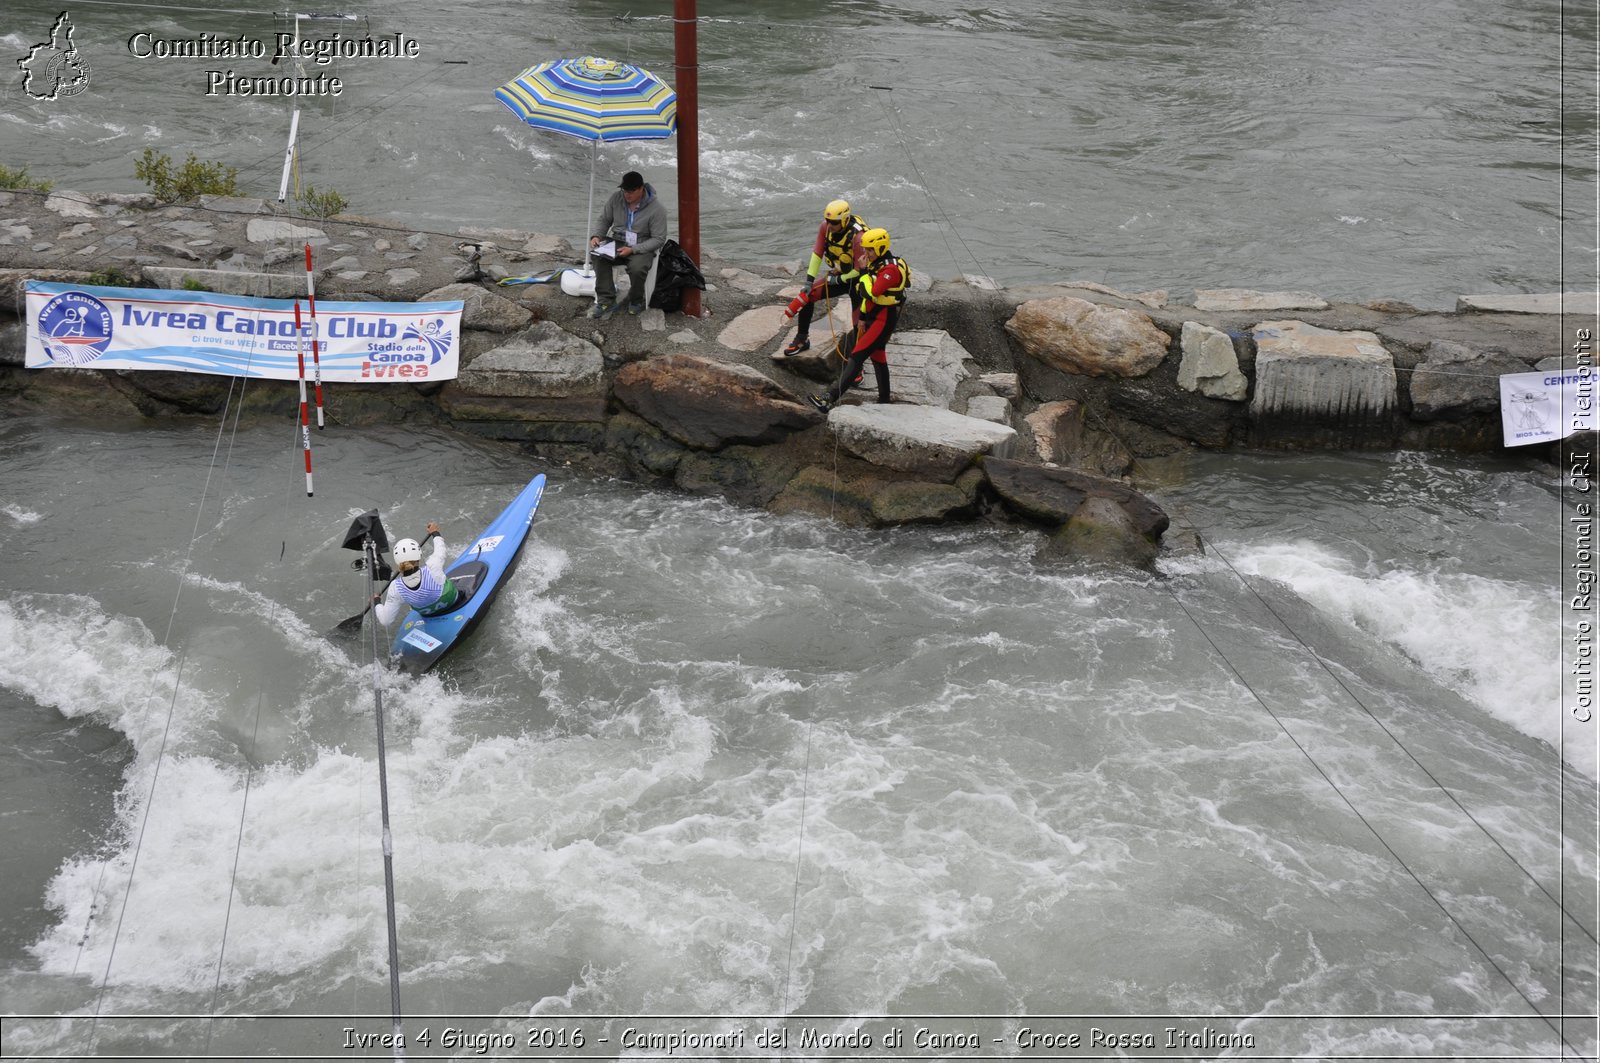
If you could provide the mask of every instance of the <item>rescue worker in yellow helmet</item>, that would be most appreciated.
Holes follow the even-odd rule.
[[[868,359],[872,361],[878,389],[878,403],[890,403],[890,381],[885,347],[894,331],[911,282],[910,266],[890,251],[890,235],[883,228],[871,228],[862,233],[856,263],[859,273],[851,284],[851,295],[857,320],[852,348],[837,381],[824,394],[809,396],[810,403],[826,413],[861,374]]]
[[[809,330],[817,301],[825,297],[833,298],[844,294],[858,274],[854,261],[857,241],[868,225],[852,212],[849,201],[837,199],[827,204],[799,295],[790,304],[786,315],[797,319],[794,338],[772,359],[781,360],[810,349]],[[828,272],[822,284],[818,284],[818,278],[825,266]]]

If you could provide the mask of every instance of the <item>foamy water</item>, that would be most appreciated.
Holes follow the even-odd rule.
[[[1465,696],[1485,711],[1556,748],[1562,747],[1562,703],[1561,630],[1558,611],[1551,608],[1550,587],[1441,571],[1360,568],[1328,549],[1303,540],[1250,549],[1232,559],[1240,571],[1282,581],[1322,612],[1400,650],[1439,683]],[[1563,751],[1569,762],[1594,780],[1600,772],[1593,735],[1575,727]]]

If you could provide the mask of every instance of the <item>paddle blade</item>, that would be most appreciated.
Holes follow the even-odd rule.
[[[367,609],[362,612],[344,620],[327,632],[325,637],[353,638],[359,635]]]

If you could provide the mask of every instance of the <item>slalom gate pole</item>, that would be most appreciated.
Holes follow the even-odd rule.
[[[383,702],[379,678],[381,635],[382,624],[373,623],[372,686],[375,710],[385,887],[391,1014],[396,1060],[404,1057],[403,1023],[400,990],[397,922],[393,862],[394,850],[390,819]],[[378,570],[378,555],[375,541],[368,539],[363,543],[370,580]]]
[[[320,430],[324,428],[324,417],[322,387],[320,371],[319,340],[316,328],[316,314],[311,245],[307,242],[304,246],[310,318],[312,327],[311,344],[314,366],[314,378],[317,418],[317,425]]]
[[[300,422],[304,453],[307,498],[313,496],[312,468],[306,384],[304,366],[304,343],[299,300],[294,302],[295,325],[296,327]]]

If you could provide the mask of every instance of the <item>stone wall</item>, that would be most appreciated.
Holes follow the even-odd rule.
[[[1004,290],[918,279],[889,354],[895,405],[870,406],[863,390],[824,418],[803,399],[842,364],[833,349],[850,325],[844,306],[817,314],[810,353],[786,360],[770,356],[786,342],[795,263],[729,268],[708,257],[704,318],[652,311],[596,323],[583,317],[590,300],[564,293],[558,283],[498,285],[513,274],[538,276],[579,259],[562,238],[510,229],[419,232],[385,219],[341,217],[324,221],[278,216],[262,201],[207,199],[192,206],[159,205],[147,196],[0,193],[0,286],[16,297],[0,301],[0,398],[11,404],[162,416],[216,416],[230,399],[227,379],[173,373],[23,368],[22,279],[124,284],[288,298],[304,294],[304,244],[313,245],[319,298],[463,301],[462,373],[445,384],[338,385],[323,389],[331,426],[423,422],[508,441],[547,459],[774,509],[877,525],[1001,515],[1049,526],[1064,549],[1146,561],[1166,525],[1164,515],[1126,483],[1138,460],[1200,447],[1500,449],[1497,375],[1557,364],[1564,337],[1561,300],[1465,298],[1456,313],[1427,312],[1395,302],[1333,306],[1311,294],[1208,290],[1179,305],[1162,292],[1122,293],[1095,283],[1067,282]],[[244,399],[250,415],[294,416],[296,385],[257,381]]]

